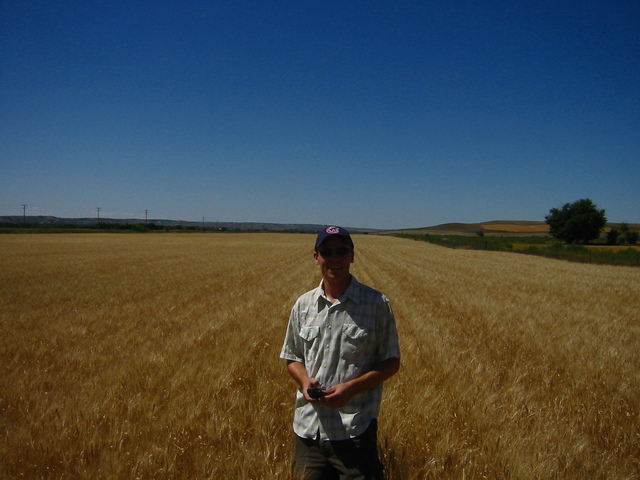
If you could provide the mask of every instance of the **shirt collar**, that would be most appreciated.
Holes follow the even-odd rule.
[[[356,276],[351,275],[351,280],[349,285],[347,289],[344,293],[339,300],[343,304],[348,298],[355,303],[359,304],[361,300],[361,285],[359,281],[354,277]],[[316,289],[315,295],[317,303],[324,297],[323,281],[321,280],[319,285]]]

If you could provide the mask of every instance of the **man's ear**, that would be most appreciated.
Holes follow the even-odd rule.
[[[313,253],[315,264],[318,265],[319,265],[319,255],[318,251],[314,251],[314,255]]]

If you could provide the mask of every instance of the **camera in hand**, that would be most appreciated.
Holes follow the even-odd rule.
[[[325,393],[323,389],[318,387],[311,387],[307,389],[308,396],[314,399],[319,399],[323,397],[324,397]]]

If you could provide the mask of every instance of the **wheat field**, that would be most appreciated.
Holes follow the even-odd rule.
[[[295,385],[278,357],[289,311],[297,296],[318,284],[319,274],[312,258],[313,235],[302,234],[112,234],[0,235],[0,477],[8,479],[289,479]],[[390,297],[397,319],[403,357],[401,371],[386,383],[378,438],[389,480],[444,479],[640,479],[640,268],[576,264],[510,253],[457,250],[390,237],[357,234],[354,276]]]

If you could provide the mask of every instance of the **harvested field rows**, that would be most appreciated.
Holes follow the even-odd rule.
[[[54,478],[121,479],[144,478],[287,479],[291,449],[291,421],[295,386],[278,357],[289,311],[296,297],[319,282],[311,256],[313,236],[301,234],[81,234],[73,235],[0,235],[0,478]],[[397,316],[403,354],[403,369],[386,384],[379,437],[390,480],[411,480],[427,478],[628,479],[640,477],[640,272],[633,268],[586,265],[506,253],[450,249],[396,238],[358,235],[353,273],[362,281],[382,290],[390,299]]]

